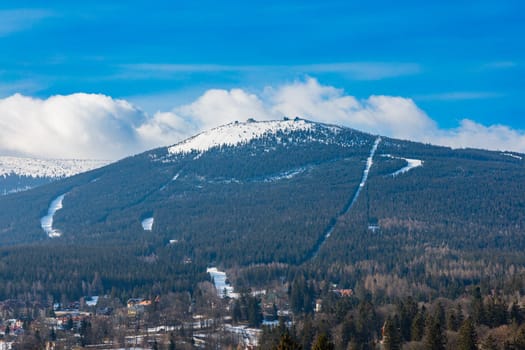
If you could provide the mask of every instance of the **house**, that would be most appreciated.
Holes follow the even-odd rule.
[[[373,232],[374,234],[375,232],[380,230],[380,227],[378,219],[374,218],[371,218],[369,221],[368,226],[368,230]]]
[[[145,307],[151,305],[152,301],[148,299],[140,298],[132,298],[128,300],[127,305],[128,316],[136,316],[137,314],[141,314],[145,311]]]
[[[316,313],[321,312],[322,308],[322,299],[317,299],[315,303],[315,307],[314,310]]]
[[[341,297],[349,297],[353,295],[353,290],[351,289],[335,289],[332,291]]]

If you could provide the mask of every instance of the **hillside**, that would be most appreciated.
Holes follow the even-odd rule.
[[[48,284],[53,293],[81,294],[81,281],[91,281],[96,271],[101,277],[104,290],[148,290],[156,282],[164,291],[188,288],[201,279],[208,265],[216,264],[225,268],[237,268],[236,284],[253,285],[286,273],[272,268],[274,263],[310,269],[317,277],[351,287],[368,276],[376,276],[377,289],[386,288],[380,277],[395,275],[400,286],[419,293],[442,290],[445,286],[478,283],[488,274],[500,275],[512,267],[517,273],[525,269],[525,260],[520,253],[525,247],[523,236],[525,219],[525,164],[520,155],[476,150],[456,150],[375,136],[351,129],[297,119],[269,122],[232,123],[196,136],[179,144],[150,151],[101,168],[28,191],[0,198],[1,278],[5,280],[24,274]],[[36,272],[28,265],[17,265],[19,251],[25,251],[25,261],[45,261],[43,270]],[[77,276],[65,286],[59,279],[72,273]],[[8,273],[6,266],[18,266]]]
[[[86,160],[52,159],[38,159],[3,156],[0,159],[0,195],[4,195],[12,193],[24,191],[42,185],[103,166],[109,163],[108,161]]]

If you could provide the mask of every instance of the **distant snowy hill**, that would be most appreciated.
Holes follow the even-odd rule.
[[[287,133],[294,131],[303,131],[312,130],[315,124],[302,120],[292,121],[288,120],[282,121],[271,121],[261,122],[249,121],[245,123],[236,122],[224,125],[199,134],[169,148],[168,150],[170,154],[187,153],[194,151],[204,152],[216,147],[227,146],[236,146],[249,143],[252,140],[280,132]]]
[[[33,188],[40,185],[71,176],[103,166],[109,163],[108,161],[92,160],[64,159],[42,159],[26,158],[6,156],[0,156],[0,195],[23,191]]]

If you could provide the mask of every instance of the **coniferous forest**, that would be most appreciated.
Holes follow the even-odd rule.
[[[365,184],[361,180],[376,137],[345,128],[334,135],[320,127],[314,130],[272,135],[238,147],[226,146],[198,154],[171,155],[163,148],[125,159],[112,165],[25,192],[0,198],[0,299],[38,300],[66,302],[93,295],[107,295],[123,303],[130,299],[188,292],[191,305],[202,292],[202,282],[211,280],[205,268],[215,265],[228,272],[230,282],[239,291],[266,290],[264,298],[247,293],[228,307],[234,321],[257,326],[270,314],[281,323],[263,328],[260,344],[261,349],[376,349],[522,349],[525,343],[524,309],[525,273],[525,165],[520,156],[470,149],[458,150],[384,138],[380,140]],[[55,214],[54,223],[63,236],[49,240],[38,224],[53,197],[66,193],[62,209]],[[143,230],[140,221],[150,216],[155,219],[151,232]],[[409,159],[421,162],[405,172],[397,172],[409,164]]]

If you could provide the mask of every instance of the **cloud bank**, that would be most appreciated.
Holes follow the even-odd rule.
[[[371,96],[366,99],[358,99],[337,88],[320,84],[315,78],[275,87],[267,87],[258,95],[242,89],[210,89],[190,103],[178,106],[169,111],[163,111],[148,115],[128,101],[112,98],[104,95],[79,93],[65,96],[53,96],[46,99],[38,99],[17,94],[0,100],[0,154],[17,155],[47,158],[71,158],[116,159],[151,148],[173,144],[204,130],[237,120],[241,121],[250,118],[265,120],[299,116],[307,119],[347,126],[375,134],[454,147],[472,147],[525,152],[525,132],[502,125],[485,126],[468,119],[463,119],[455,129],[443,129],[410,99],[390,96]]]
[[[41,158],[72,158],[115,159],[139,150],[141,140],[137,138],[136,128],[144,122],[145,115],[128,102],[121,100],[115,100],[109,97],[102,95],[79,93],[65,96],[57,95],[44,100],[24,96],[17,94],[0,100],[0,154],[36,157]]]

